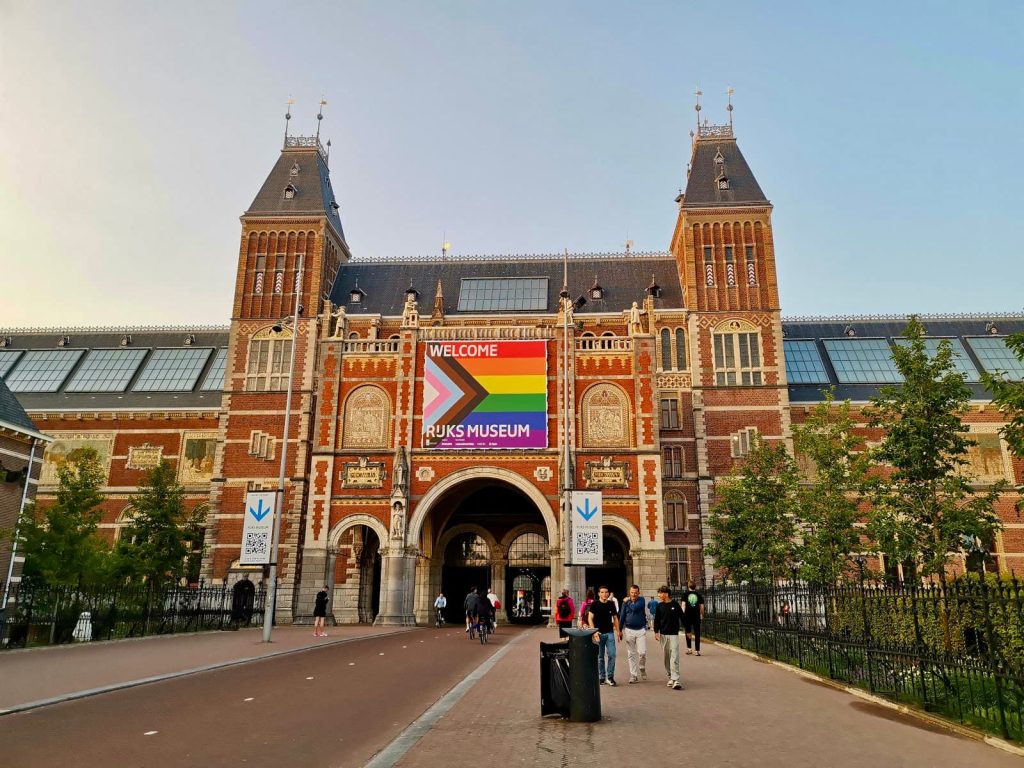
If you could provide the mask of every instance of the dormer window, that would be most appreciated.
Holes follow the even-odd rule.
[[[652,279],[649,285],[646,290],[647,295],[653,298],[661,298],[662,290],[660,286],[656,283],[654,275],[652,273]]]
[[[603,299],[604,289],[599,284],[595,274],[594,282],[590,289],[590,296],[591,300],[599,300]]]
[[[349,304],[361,304],[366,294],[357,285],[349,292]]]
[[[411,302],[415,303],[418,302],[419,293],[411,284],[407,290],[406,289],[405,296],[406,302]]]
[[[718,177],[717,182],[717,186],[719,190],[729,190],[729,179],[723,175]]]
[[[294,199],[297,189],[293,184],[289,184],[285,187],[284,194],[284,199]]]

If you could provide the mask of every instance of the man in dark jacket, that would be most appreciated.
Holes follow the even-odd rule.
[[[477,587],[472,587],[464,600],[464,607],[466,618],[466,632],[470,634],[473,624],[476,624],[480,609],[480,596],[477,591]]]
[[[640,594],[639,586],[634,584],[629,589],[628,597],[622,602],[619,613],[620,638],[625,640],[630,673],[629,684],[635,684],[641,679],[647,680],[646,665],[647,648],[646,635],[647,630],[646,607],[646,601]]]
[[[680,681],[679,660],[679,635],[683,622],[684,611],[681,605],[670,597],[669,588],[663,585],[658,591],[659,603],[655,614],[654,623],[655,638],[662,643],[666,672],[668,676],[668,686],[679,691],[683,687]]]

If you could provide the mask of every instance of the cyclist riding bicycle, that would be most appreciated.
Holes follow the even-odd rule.
[[[477,587],[473,587],[464,600],[464,608],[466,620],[466,632],[473,636],[473,627],[477,621],[480,609],[480,596],[477,591]]]
[[[442,592],[439,592],[438,596],[435,600],[434,604],[435,612],[435,623],[438,628],[443,627],[445,622],[443,614],[447,604],[446,598]]]

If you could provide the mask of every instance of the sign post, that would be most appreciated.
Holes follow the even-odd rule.
[[[271,491],[263,492],[248,492],[246,498],[241,552],[239,565],[267,565],[270,561],[271,538],[273,529],[275,492]]]
[[[597,491],[574,491],[570,495],[572,525],[571,530],[571,556],[573,565],[602,565],[604,560],[602,528],[603,524],[602,493]]]

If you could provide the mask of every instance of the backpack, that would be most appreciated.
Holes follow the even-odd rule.
[[[558,601],[557,612],[558,618],[565,620],[571,618],[571,610],[567,600],[563,598]]]

